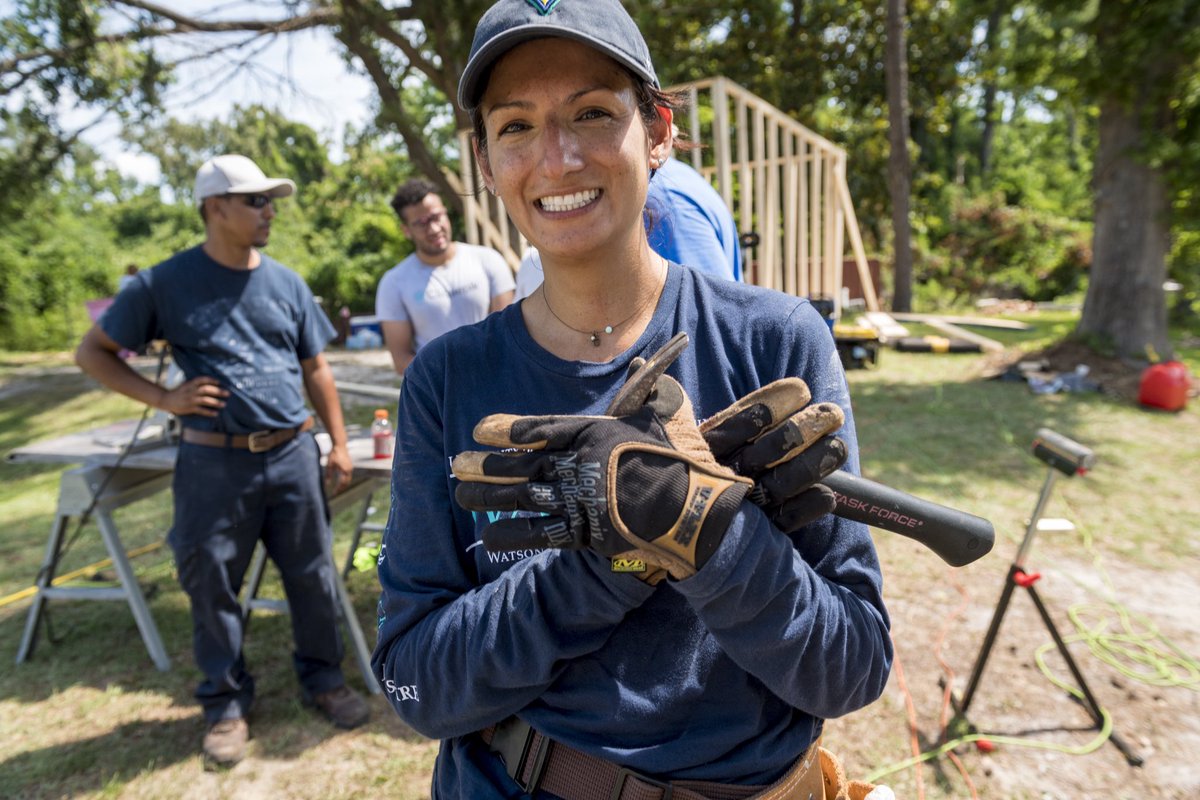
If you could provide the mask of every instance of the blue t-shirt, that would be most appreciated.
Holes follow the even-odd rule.
[[[734,219],[722,198],[707,180],[688,164],[669,157],[649,181],[646,207],[649,214],[647,231],[650,247],[666,259],[720,277],[737,281],[741,280],[741,258],[739,238]]]
[[[668,371],[688,391],[699,417],[710,417],[747,393],[786,375],[803,378],[817,401],[837,402],[847,415],[841,435],[851,452],[847,468],[857,472],[856,438],[845,379],[829,329],[805,299],[715,278],[672,264],[655,315],[635,345],[609,363],[564,361],[543,350],[529,335],[518,303],[474,325],[457,329],[422,349],[406,372],[399,403],[391,505],[378,570],[382,588],[374,669],[396,711],[415,731],[444,740],[434,775],[434,797],[508,797],[513,785],[497,760],[473,733],[514,713],[554,739],[646,774],[667,778],[766,783],[780,776],[821,731],[822,720],[861,708],[877,698],[886,684],[892,653],[877,557],[866,526],[828,515],[790,537],[777,531],[758,507],[743,502],[725,539],[706,566],[690,579],[650,587],[635,577],[612,573],[609,561],[589,551],[486,552],[480,540],[489,515],[466,512],[454,502],[450,459],[460,451],[480,449],[471,430],[486,414],[602,413],[622,384],[631,359],[650,356],[680,330],[690,334],[690,346]]]
[[[317,356],[337,333],[302,279],[294,272],[264,254],[257,268],[247,270],[231,269],[215,261],[198,245],[134,276],[134,281],[119,293],[99,324],[116,343],[133,350],[154,339],[164,339],[171,344],[173,359],[188,380],[201,375],[216,378],[231,393],[216,418],[189,414],[182,421],[188,427],[236,434],[297,426],[307,418],[300,361]]]

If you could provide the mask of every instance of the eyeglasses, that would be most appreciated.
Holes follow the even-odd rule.
[[[443,210],[430,214],[426,216],[407,223],[408,227],[422,230],[426,230],[432,227],[436,224],[443,222],[447,219],[447,212]]]
[[[252,208],[261,210],[268,205],[273,203],[273,198],[266,194],[225,194],[225,198],[238,198],[246,205]]]

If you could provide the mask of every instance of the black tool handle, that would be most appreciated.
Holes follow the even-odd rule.
[[[838,502],[833,514],[906,536],[926,546],[952,566],[964,566],[980,558],[992,549],[994,542],[994,528],[988,520],[914,496],[855,475],[839,470],[820,481],[836,493]]]

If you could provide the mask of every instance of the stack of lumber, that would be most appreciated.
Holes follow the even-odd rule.
[[[964,326],[979,327],[1008,330],[1027,330],[1030,326],[1021,322],[994,318],[939,315],[898,312],[867,312],[859,318],[860,324],[866,325],[878,331],[881,341],[909,351],[951,352],[989,352],[1003,350],[1005,346],[1000,342],[978,333],[968,330]],[[911,337],[902,322],[914,322],[929,326],[941,332],[946,337]],[[937,339],[929,348],[921,344],[930,344],[929,339]]]

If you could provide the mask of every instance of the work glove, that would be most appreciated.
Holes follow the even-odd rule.
[[[454,493],[459,504],[469,510],[522,510],[543,512],[544,516],[497,520],[485,529],[482,540],[489,551],[539,547],[570,549],[590,548],[601,555],[663,568],[676,579],[689,578],[709,560],[724,538],[735,513],[753,484],[717,462],[696,425],[692,404],[677,381],[660,373],[677,353],[664,363],[658,362],[631,376],[609,410],[620,413],[591,416],[518,416],[500,413],[483,418],[473,432],[479,444],[525,450],[521,452],[466,451],[454,458],[451,469],[460,482]]]
[[[827,402],[810,404],[811,394],[806,384],[798,378],[785,378],[771,383],[743,397],[702,424],[699,429],[717,460],[737,473],[755,481],[748,498],[761,507],[779,530],[790,533],[833,511],[836,501],[834,492],[818,482],[839,468],[847,458],[846,444],[832,434],[844,424],[844,414],[838,404]]]

